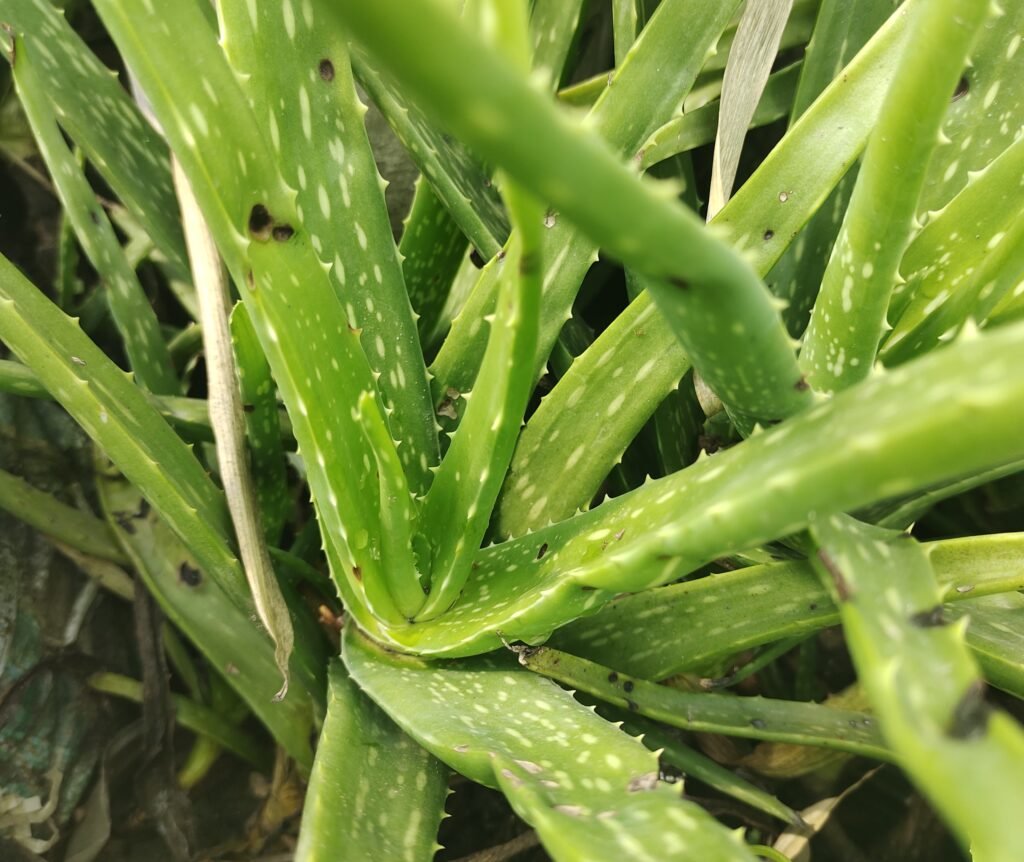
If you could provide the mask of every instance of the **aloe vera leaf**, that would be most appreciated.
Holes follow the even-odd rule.
[[[566,0],[566,2],[533,4],[529,22],[532,41],[533,66],[537,73],[545,77],[553,89],[559,85],[587,0]]]
[[[289,659],[294,643],[294,634],[289,614],[271,562],[263,532],[246,442],[246,428],[233,353],[229,320],[231,304],[229,284],[217,250],[187,179],[175,158],[172,163],[172,172],[181,208],[193,280],[197,293],[202,329],[208,391],[208,406],[213,430],[218,469],[224,490],[245,575],[257,614],[275,645],[275,660],[283,680],[277,699],[285,697],[289,683]]]
[[[470,242],[486,260],[497,254],[508,232],[507,221],[485,170],[461,145],[442,132],[415,103],[409,101],[407,93],[393,82],[358,46],[353,46],[352,60],[359,78],[429,183]]]
[[[283,179],[296,193],[294,208],[316,256],[330,267],[328,276],[343,305],[350,326],[362,329],[362,344],[388,413],[387,421],[393,437],[401,441],[399,455],[413,490],[421,494],[430,485],[429,467],[438,463],[439,451],[425,366],[383,195],[383,181],[378,174],[363,121],[366,110],[356,94],[344,35],[330,24],[323,3],[311,0],[299,6],[261,4],[258,8],[240,0],[218,0],[223,48],[232,66],[238,72],[258,123],[268,134]],[[341,316],[326,317],[327,327]]]
[[[120,244],[107,216],[87,181],[81,167],[63,139],[30,51],[23,38],[17,38],[13,50],[14,78],[20,98],[40,151],[64,208],[84,251],[104,282],[106,296],[131,366],[140,384],[153,392],[168,394],[176,392],[179,386],[156,316]]]
[[[854,159],[867,138],[906,36],[905,11],[896,15],[791,132],[733,198],[712,224],[723,225],[735,244],[742,246],[760,273],[767,272]],[[630,438],[632,428],[639,428],[688,368],[684,350],[664,351],[671,334],[666,322],[655,317],[639,326],[639,321],[651,316],[651,296],[644,293],[630,305],[593,344],[591,359],[580,359],[584,364],[606,362],[610,370],[628,363],[641,368],[653,361],[660,372],[641,380],[624,378],[630,389],[613,428],[622,429],[623,439],[603,451],[605,462],[584,466],[592,478],[605,475]],[[549,444],[565,430],[568,439],[579,434],[583,427],[568,399],[575,394],[571,379],[548,395],[532,422],[555,416],[559,417],[548,431]],[[581,481],[575,501],[568,496],[569,487],[555,486],[557,496],[564,496],[561,518],[587,503],[596,488]],[[573,449],[556,444],[544,453],[563,465]],[[604,395],[605,404],[618,399],[625,387],[614,380],[615,392]],[[764,216],[764,200],[780,201],[771,219]],[[547,521],[538,510],[538,520],[527,524],[520,520],[511,526],[536,526]],[[516,504],[506,495],[501,506],[513,508]],[[643,331],[644,339],[628,338],[628,333]],[[522,440],[527,441],[531,433],[529,424]],[[554,288],[551,280],[546,281],[545,291]],[[821,148],[821,140],[829,140],[829,148]],[[536,483],[527,479],[522,489]],[[523,474],[522,460],[517,469]]]
[[[884,736],[909,776],[936,807],[965,847],[970,846],[976,858],[1009,862],[1024,855],[1024,837],[1006,829],[1007,819],[1024,807],[1024,732],[1010,716],[985,706],[983,685],[964,641],[964,627],[943,625],[939,590],[926,554],[914,540],[839,516],[817,519],[810,527],[818,549],[812,560],[815,570],[838,604],[851,656],[878,717]]]
[[[644,143],[638,153],[641,167],[645,169],[672,156],[714,142],[719,116],[720,101],[713,101],[693,111],[674,118],[655,131]],[[787,116],[793,101],[803,62],[796,62],[770,75],[751,119],[749,129],[757,128],[777,121]]]
[[[0,391],[25,397],[47,399],[51,397],[49,393],[32,370],[20,362],[11,360],[0,360]]]
[[[522,649],[519,662],[530,670],[667,725],[689,730],[718,733],[732,736],[818,746],[884,760],[893,759],[876,727],[876,722],[863,712],[836,709],[811,703],[719,694],[686,692],[622,674],[600,665],[547,647]]]
[[[479,375],[473,386],[475,391],[423,503],[419,531],[430,551],[431,592],[418,617],[425,620],[444,612],[459,595],[472,565],[472,552],[480,547],[514,449],[533,385],[531,362],[536,353],[541,299],[543,207],[511,180],[501,178],[502,191],[517,235],[510,245],[512,259],[504,264],[503,283]],[[521,8],[506,3],[502,6],[482,6],[481,13],[491,12],[496,26],[496,47],[516,61],[524,72],[528,69],[526,21]],[[474,478],[467,483],[462,476]]]
[[[376,473],[379,485],[378,491],[381,502],[381,532],[380,542],[382,583],[366,583],[367,597],[371,605],[391,601],[405,619],[412,619],[425,604],[424,587],[417,573],[416,558],[413,549],[413,527],[416,522],[417,508],[413,497],[407,485],[394,447],[388,445],[391,441],[388,430],[377,408],[374,394],[365,391],[359,398],[354,411],[362,428],[369,438],[370,448],[376,459]],[[377,600],[375,591],[384,586],[386,592]],[[409,571],[417,575],[413,580],[407,577]]]
[[[886,312],[901,260],[910,241],[929,157],[937,144],[939,131],[961,68],[989,11],[988,5],[970,0],[944,0],[922,6],[914,12],[911,40],[904,53],[866,149],[846,214],[822,283],[801,351],[801,365],[812,385],[827,392],[846,387],[869,375],[886,323]]]
[[[635,43],[626,62],[615,72],[615,83],[588,116],[587,125],[623,157],[632,157],[646,135],[673,116],[697,73],[702,58],[719,35],[735,3],[731,0],[724,4],[698,4],[691,0],[671,0],[662,4]],[[546,261],[540,336],[533,374],[537,377],[569,313],[575,296],[591,263],[597,259],[597,245],[554,211],[546,219],[542,257]],[[468,392],[476,375],[486,339],[483,317],[493,312],[499,284],[493,267],[484,267],[480,279],[453,323],[449,334],[433,364],[435,403],[439,403],[448,389]]]
[[[840,621],[838,610],[806,561],[793,561],[743,568],[616,599],[596,614],[559,629],[550,640],[551,646],[647,679],[663,679],[683,671],[697,671],[733,654],[777,640],[807,635]],[[982,596],[1016,591],[1024,584],[1024,533],[947,540],[924,545],[943,590],[943,602],[960,602]]]
[[[268,765],[268,751],[247,733],[234,726],[211,708],[188,697],[172,694],[171,701],[173,705],[175,721],[183,727],[205,737],[244,760],[257,769],[265,769]],[[88,683],[93,690],[139,703],[143,703],[143,683],[116,673],[98,672],[89,676]]]
[[[4,0],[3,20],[24,37],[30,53],[38,58],[37,72],[44,92],[48,94],[61,125],[136,217],[176,271],[186,273],[184,242],[177,213],[165,143],[143,117],[115,76],[100,63],[65,19],[61,11],[50,4],[30,0]]]
[[[628,714],[619,712],[623,717],[622,728],[627,732],[642,739],[647,747],[658,752],[660,760],[670,764],[681,770],[686,778],[694,778],[726,795],[788,823],[799,823],[799,817],[793,810],[769,793],[721,765],[705,754],[681,742],[675,734],[656,723],[633,713]]]
[[[982,288],[990,279],[978,271],[986,270],[994,251],[1006,238],[1011,241],[1002,254],[1008,256],[1024,235],[1024,220],[1020,219],[1019,204],[1024,182],[1024,142],[1023,138],[1010,146],[978,175],[974,175],[960,193],[940,212],[935,213],[907,249],[901,264],[902,277],[906,280],[905,302],[891,304],[890,319],[895,325],[884,342],[880,356],[886,364],[897,364],[936,346],[947,331],[962,324],[973,307]]]
[[[1012,300],[1014,290],[1019,293],[1023,289],[1019,287],[1024,281],[1024,215],[1020,215],[991,255],[987,257],[975,278],[980,286],[978,293],[978,302],[973,311],[975,319],[988,322],[989,317],[1008,300]]]
[[[497,647],[502,636],[533,641],[610,600],[616,592],[637,591],[673,580],[723,555],[758,546],[805,528],[812,512],[859,507],[1024,457],[1019,430],[1024,424],[1024,379],[1013,371],[1024,358],[1024,337],[1020,326],[1004,327],[957,343],[867,381],[788,421],[684,470],[605,503],[590,512],[480,552],[462,596],[441,621],[389,629],[388,637],[411,651],[457,655]]]
[[[708,220],[712,219],[723,207],[731,195],[737,172],[744,139],[764,89],[778,50],[782,34],[793,6],[793,0],[770,0],[745,7],[736,31],[736,36],[724,74],[712,168],[711,186],[708,205]]]
[[[109,524],[148,589],[158,601],[165,614],[200,651],[292,757],[307,770],[313,764],[309,736],[315,715],[322,707],[322,653],[315,629],[310,633],[307,622],[296,619],[299,637],[290,663],[294,682],[284,700],[274,700],[279,681],[272,641],[250,620],[248,610],[235,604],[152,509],[147,511],[137,490],[122,477],[101,471],[97,477],[100,500]]]
[[[639,21],[637,5],[640,0],[612,0],[613,39],[614,61],[616,66],[621,65],[634,41],[639,29]]]
[[[530,419],[519,438],[505,484],[498,513],[498,533],[504,536],[516,536],[551,522],[563,520],[588,503],[612,467],[664,397],[688,369],[685,353],[669,327],[653,325],[660,320],[659,310],[649,301],[641,314],[618,317],[596,342],[602,349],[587,349],[572,365]],[[652,375],[657,383],[639,390],[631,387]],[[608,361],[617,356],[620,362]]]
[[[288,411],[322,521],[324,540],[335,545],[333,577],[350,580],[353,592],[363,593],[363,582],[383,583],[379,562],[380,510],[374,456],[352,410],[362,392],[377,390],[358,330],[351,323],[298,215],[294,194],[276,168],[278,162],[201,11],[192,3],[178,3],[150,13],[144,0],[116,3],[98,0],[96,8],[149,98],[191,185],[218,247],[244,299]],[[372,609],[384,619],[401,620],[401,614],[388,602]],[[186,68],[180,62],[180,45],[189,44],[195,61]],[[388,354],[382,334],[367,349]],[[328,86],[317,74],[316,86]]]
[[[990,684],[1019,698],[1024,698],[1024,663],[1021,659],[1024,651],[1024,616],[1018,596],[1001,596],[1000,600],[1018,599],[1007,606],[989,606],[983,602],[970,602],[947,608],[950,616],[953,620],[967,619],[966,640],[986,679]]]
[[[696,216],[650,186],[640,183],[599,139],[578,129],[439,9],[424,3],[400,16],[387,0],[371,7],[348,5],[338,8],[354,34],[414,92],[485,157],[494,161],[533,193],[545,199],[625,263],[657,279],[652,284],[656,299],[693,363],[734,414],[750,425],[757,420],[778,420],[801,410],[812,396],[801,383],[793,351],[771,299],[750,265],[718,238],[704,230]],[[414,49],[418,39],[446,34],[446,63],[429,60]],[[531,129],[531,134],[513,138],[508,135],[512,127]],[[610,197],[618,202],[614,212],[601,204]],[[467,77],[460,71],[472,67],[477,73]],[[602,100],[593,111],[602,112]]]
[[[792,103],[791,126],[795,123],[877,31],[900,4],[900,0],[824,0],[814,26],[814,32],[807,46],[798,89]],[[789,304],[782,313],[790,333],[797,337],[804,332],[857,175],[854,165],[836,185],[833,192],[786,250],[766,279],[774,292]],[[891,60],[899,56],[898,50],[891,55]]]
[[[53,495],[37,489],[20,477],[0,469],[0,507],[24,521],[42,533],[83,553],[100,559],[123,564],[128,561],[105,523],[89,513],[59,501]]]
[[[240,565],[229,549],[231,532],[225,500],[192,453],[148,401],[144,393],[94,345],[75,323],[41,294],[5,258],[0,261],[0,337],[23,362],[32,367],[40,379],[83,429],[101,446],[189,547],[203,570],[241,608],[249,607],[249,597]]]
[[[545,678],[517,668],[510,656],[484,657],[464,661],[433,664],[381,651],[349,627],[343,635],[343,657],[353,679],[403,730],[444,763],[473,780],[504,792],[519,815],[536,828],[547,851],[558,861],[597,859],[697,858],[711,862],[751,859],[738,838],[658,779],[657,757],[639,742],[602,719]]]
[[[327,714],[319,739],[295,854],[296,862],[325,862],[344,858],[353,862],[375,862],[382,859],[406,862],[428,862],[435,856],[437,829],[444,814],[448,773],[443,765],[402,731],[356,687],[338,659],[330,664]]]
[[[244,304],[238,303],[233,307],[229,322],[238,382],[243,405],[256,499],[262,520],[264,534],[271,545],[277,543],[293,504],[288,490],[285,457],[275,388],[271,372]]]
[[[406,286],[412,306],[418,316],[417,323],[421,341],[426,349],[430,347],[428,340],[437,329],[444,306],[466,250],[466,238],[443,203],[422,176],[418,179],[410,212],[406,220],[399,247]]]
[[[1024,92],[1024,52],[1020,51],[1024,27],[1024,5],[1013,0],[992,5],[993,11],[982,27],[955,91],[942,127],[942,143],[934,152],[928,167],[928,177],[919,202],[919,216],[927,219],[930,213],[943,208],[970,182],[973,175],[982,170],[1020,136],[1019,124],[1014,118]]]

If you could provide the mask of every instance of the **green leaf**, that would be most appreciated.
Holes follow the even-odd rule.
[[[929,157],[937,145],[939,132],[961,68],[989,12],[989,5],[971,0],[936,0],[913,11],[911,42],[907,45],[869,141],[838,239],[827,268],[801,351],[801,365],[813,386],[827,392],[846,387],[869,375],[881,339],[892,288],[897,279],[901,259],[911,239]]]
[[[384,200],[382,180],[378,174],[363,121],[366,110],[356,94],[345,39],[320,0],[311,0],[300,7],[251,4],[240,0],[219,0],[223,50],[240,79],[264,138],[270,141],[273,161],[285,182],[295,191],[295,209],[313,252],[329,268],[329,278],[343,305],[349,326],[360,328],[368,362],[375,373],[393,437],[401,441],[399,454],[413,491],[423,493],[430,483],[429,467],[438,463],[439,451],[423,357]]]
[[[25,41],[31,54],[39,58],[37,70],[43,89],[53,102],[53,109],[63,127],[121,199],[140,221],[148,234],[180,275],[187,271],[183,236],[177,218],[177,210],[165,144],[145,119],[114,75],[95,57],[53,4],[36,0],[4,0],[3,18]]]
[[[13,51],[14,78],[20,98],[41,153],[68,218],[83,249],[104,283],[105,294],[132,368],[141,385],[157,394],[173,394],[180,388],[157,318],[103,208],[88,183],[81,167],[63,139],[30,50],[23,39],[16,39]]]
[[[987,681],[996,687],[1018,698],[1024,697],[1024,618],[1019,595],[998,596],[998,602],[971,602],[948,608],[949,615],[955,620],[967,619],[966,640]]]
[[[484,657],[465,661],[433,664],[385,652],[367,642],[350,627],[345,631],[343,657],[354,680],[402,729],[443,762],[475,781],[502,790],[518,814],[536,828],[546,849],[556,860],[690,858],[712,861],[752,859],[739,840],[695,804],[682,800],[676,790],[658,780],[657,758],[633,738],[602,719],[547,680],[516,667],[510,656]]]
[[[325,862],[344,859],[348,862],[374,862],[391,859],[397,862],[429,862],[435,855],[437,828],[444,814],[448,774],[443,765],[404,733],[355,686],[339,659],[330,664],[327,715],[320,736],[305,802],[295,862]]]
[[[106,518],[146,586],[171,621],[194,643],[213,667],[244,700],[283,747],[306,770],[313,764],[309,736],[315,716],[322,708],[322,642],[310,619],[294,619],[298,635],[290,666],[294,682],[283,701],[275,697],[280,681],[271,640],[251,621],[249,609],[237,606],[201,564],[144,501],[132,484],[108,470],[98,476],[97,483]]]
[[[181,538],[207,574],[241,609],[251,606],[241,567],[229,548],[231,532],[225,500],[192,453],[148,401],[146,397],[67,316],[52,304],[5,259],[0,257],[0,338],[28,366],[92,439],[96,441]]]
[[[817,519],[810,528],[818,549],[812,563],[838,605],[852,658],[878,717],[883,734],[911,778],[936,807],[975,858],[1009,862],[1024,855],[1024,838],[1005,826],[1024,806],[1024,733],[1015,720],[1003,712],[992,710],[984,703],[984,687],[965,644],[963,625],[945,625],[939,590],[925,551],[914,541],[900,534],[867,526],[844,516]]]
[[[875,721],[866,714],[810,703],[755,697],[738,697],[724,694],[692,693],[621,674],[608,668],[547,647],[521,649],[520,663],[535,672],[667,725],[687,730],[716,733],[739,737],[817,746],[885,760],[892,757],[879,735]]]

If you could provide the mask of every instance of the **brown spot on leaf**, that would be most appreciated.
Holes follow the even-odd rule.
[[[947,624],[947,620],[944,617],[942,605],[937,605],[929,609],[915,613],[910,617],[910,621],[913,625],[924,628],[935,627],[940,627]]]
[[[287,224],[280,224],[274,226],[272,233],[274,239],[279,242],[286,242],[293,236],[295,232],[292,226]]]
[[[251,209],[248,222],[248,231],[256,240],[265,241],[270,238],[273,226],[273,220],[271,215],[267,208],[262,204],[256,204]]]
[[[362,581],[362,574],[360,566],[353,566],[352,573],[355,579],[360,582]]]
[[[631,793],[649,791],[653,790],[657,787],[659,777],[657,772],[650,772],[631,778],[627,786],[627,790]]]
[[[326,82],[330,82],[334,80],[335,74],[335,69],[331,59],[325,58],[319,62],[318,69],[319,75],[322,80]]]
[[[957,101],[967,95],[970,89],[970,82],[967,76],[963,75],[959,80],[953,94],[952,99],[953,102]]]
[[[851,598],[852,594],[844,575],[836,563],[825,549],[819,549],[817,553],[819,560],[831,577],[839,600],[843,602],[847,601]]]
[[[548,543],[543,543],[538,550],[536,557],[539,561],[546,553],[548,549]]]
[[[202,579],[201,572],[186,562],[182,562],[179,568],[179,578],[184,584],[190,587],[194,587],[200,584]]]

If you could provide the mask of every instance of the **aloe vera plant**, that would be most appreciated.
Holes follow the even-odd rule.
[[[96,283],[51,295],[0,257],[0,394],[56,400],[95,444],[93,487],[76,500],[43,492],[2,465],[0,502],[122,596],[145,589],[218,678],[218,697],[187,683],[178,718],[199,737],[188,784],[223,750],[260,765],[259,743],[236,726],[250,712],[309,781],[295,858],[429,860],[474,823],[443,820],[450,787],[497,789],[554,860],[755,860],[786,827],[802,827],[790,778],[811,774],[837,797],[837,767],[899,769],[976,862],[1021,859],[1011,817],[1024,806],[1022,710],[1024,531],[1024,323],[1020,322],[1024,0],[616,1],[362,0],[90,0],[132,86],[121,87],[49,0],[0,0],[13,92],[66,218],[66,252],[83,249]],[[388,200],[363,115],[372,100],[420,175],[407,214]],[[723,817],[672,770],[735,801]],[[96,689],[138,699],[139,684],[106,673]],[[1007,523],[979,523],[979,501],[1001,498]],[[822,630],[840,623],[853,667],[821,656],[845,654]],[[167,650],[180,675],[187,664],[171,633]]]

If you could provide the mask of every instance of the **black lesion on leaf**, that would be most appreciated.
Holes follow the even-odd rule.
[[[678,276],[669,276],[666,280],[671,285],[681,290],[689,290],[691,286],[690,281]]]
[[[470,254],[470,260],[476,269],[482,269],[486,262],[479,250],[473,247]]]
[[[129,534],[134,534],[136,530],[132,520],[135,516],[130,513],[125,511],[116,511],[111,514],[120,529]]]
[[[608,675],[608,681],[613,684],[617,683],[619,677],[617,672],[611,671]]]
[[[801,376],[799,380],[794,384],[794,388],[798,391],[805,391],[809,390],[810,386],[805,376]]]
[[[947,625],[948,621],[945,619],[943,609],[941,605],[935,605],[934,607],[912,614],[909,621],[914,625],[923,628],[940,627]]]
[[[270,213],[263,204],[257,204],[252,207],[249,217],[248,224],[249,233],[256,239],[264,241],[270,238],[271,232],[273,225],[273,220]]]
[[[201,582],[202,578],[200,571],[186,562],[182,562],[179,568],[179,578],[184,584],[190,587],[198,586]]]
[[[948,734],[952,739],[963,740],[979,738],[986,732],[991,709],[985,701],[985,683],[980,680],[976,680],[970,684],[954,710],[948,730]]]
[[[294,234],[294,229],[291,225],[285,224],[274,225],[272,234],[274,239],[279,242],[284,242],[290,239]]]
[[[633,681],[629,680],[625,680],[623,684],[623,689],[627,694],[633,691],[635,687]]]
[[[536,557],[539,561],[546,553],[548,549],[548,543],[543,543],[538,550]]]
[[[769,241],[773,239],[775,235],[774,229],[769,228],[764,231],[763,238],[765,241]]]
[[[335,69],[331,59],[325,58],[319,62],[318,69],[319,75],[322,80],[326,82],[332,82],[335,76]]]
[[[352,566],[352,573],[355,580],[361,582],[362,580],[362,574],[360,566]]]
[[[532,276],[539,270],[539,257],[533,252],[523,252],[520,257],[518,270],[521,276]]]

